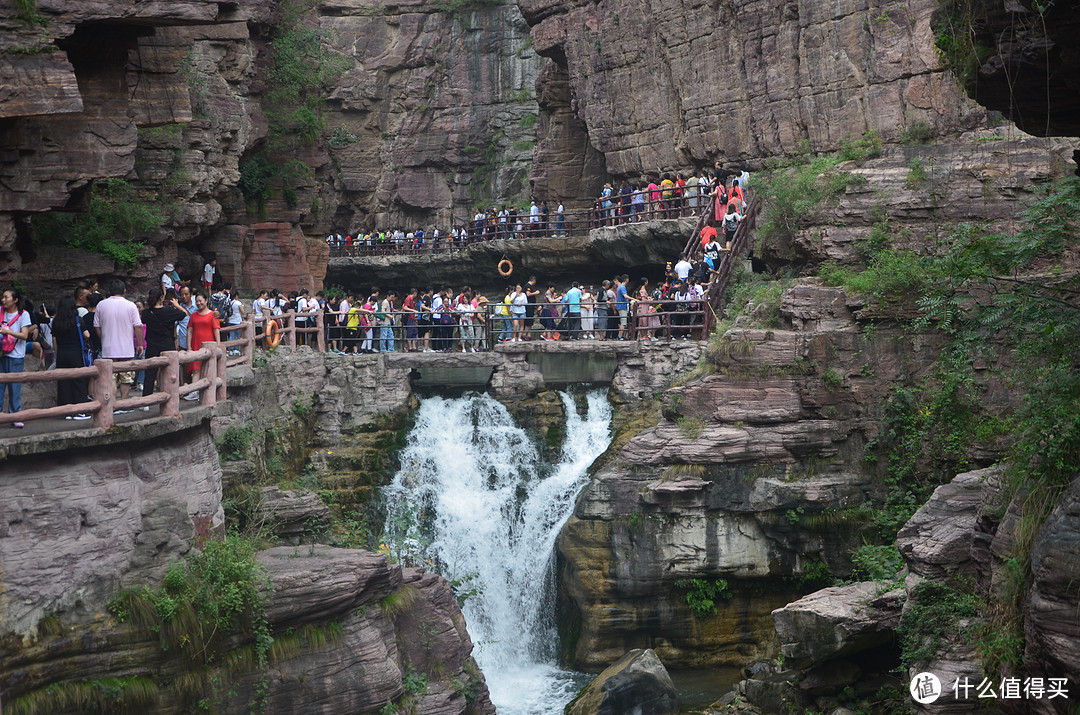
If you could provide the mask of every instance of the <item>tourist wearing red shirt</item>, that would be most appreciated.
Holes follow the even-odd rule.
[[[196,295],[196,312],[191,315],[188,330],[188,336],[189,350],[196,351],[202,347],[203,343],[210,342],[220,342],[219,322],[213,311],[210,310],[206,296],[201,292]],[[201,363],[197,361],[189,364],[187,370],[189,374],[193,374],[200,369]]]

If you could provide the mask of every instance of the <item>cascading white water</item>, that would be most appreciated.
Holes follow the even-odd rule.
[[[386,532],[405,560],[431,562],[448,579],[467,579],[481,590],[463,608],[479,662],[499,715],[558,715],[579,689],[581,679],[556,667],[557,638],[551,605],[554,544],[559,531],[571,514],[576,496],[586,481],[586,469],[609,445],[611,408],[602,390],[587,393],[587,415],[580,417],[570,394],[561,394],[567,418],[562,457],[556,465],[544,465],[534,444],[502,404],[483,393],[454,398],[429,397],[421,400],[414,427],[400,456],[402,467],[385,493],[388,512]]]

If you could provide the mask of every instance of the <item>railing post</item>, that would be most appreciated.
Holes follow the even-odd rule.
[[[199,377],[200,380],[207,378],[210,384],[200,392],[200,405],[205,406],[214,406],[216,403],[216,391],[214,382],[217,374],[216,357],[216,353],[213,347],[217,343],[203,343],[200,349],[207,348],[210,354],[208,357],[200,362]]]
[[[297,345],[296,326],[296,315],[295,311],[291,310],[285,314],[285,321],[288,327],[286,327],[287,346],[294,351]]]
[[[227,400],[227,369],[228,353],[226,348],[219,343],[213,343],[213,350],[216,356],[216,364],[217,368],[216,373],[218,381],[216,388],[216,402],[222,402]]]
[[[637,313],[638,303],[635,302],[629,305],[628,316],[629,323],[628,328],[629,336],[628,334],[628,339],[632,341],[637,339]]]
[[[168,364],[163,368],[159,369],[158,375],[159,387],[168,394],[168,400],[160,405],[159,415],[163,417],[171,417],[176,418],[180,417],[180,389],[181,373],[179,363],[179,351],[167,351],[161,354],[168,359]]]
[[[316,336],[316,349],[321,353],[327,352],[325,322],[325,313],[321,308],[316,311],[315,321],[317,330]]]
[[[247,314],[245,319],[246,329],[246,337],[244,345],[241,348],[245,364],[249,366],[253,365],[253,360],[255,345],[255,333],[254,312]]]
[[[95,400],[99,402],[100,406],[94,416],[94,426],[103,429],[110,429],[115,423],[113,408],[114,397],[116,388],[112,368],[113,360],[102,358],[95,361],[94,365],[97,369],[97,373],[92,379],[91,387]]]

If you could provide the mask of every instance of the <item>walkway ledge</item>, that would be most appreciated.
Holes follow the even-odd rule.
[[[228,411],[229,407],[227,403],[217,406],[194,406],[183,409],[179,418],[163,417],[152,417],[119,422],[109,429],[105,430],[88,425],[82,428],[38,434],[7,430],[8,434],[0,438],[0,463],[10,458],[69,450],[136,442],[155,439],[165,435],[193,428],[211,419],[219,409]]]

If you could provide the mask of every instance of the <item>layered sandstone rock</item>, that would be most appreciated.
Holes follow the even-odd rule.
[[[861,582],[846,586],[823,589],[772,612],[785,664],[795,668],[803,668],[891,643],[895,637],[893,631],[899,624],[904,595],[902,590],[887,582]]]
[[[921,120],[941,132],[951,131],[983,115],[940,68],[930,20],[937,1],[923,0],[900,7],[893,4],[852,0],[826,5],[792,1],[781,6],[764,0],[718,6],[693,0],[666,4],[660,13],[647,3],[583,3],[560,0],[522,0],[519,4],[531,25],[534,48],[559,70],[546,67],[540,77],[551,82],[569,76],[571,106],[588,131],[589,143],[604,155],[608,173],[629,176],[727,160],[757,160],[793,151],[804,138],[820,149],[834,149],[840,140],[874,128],[888,141],[896,140],[902,127]],[[540,152],[557,136],[541,135]]]
[[[1075,683],[1080,682],[1078,646],[1080,635],[1075,617],[1076,605],[1077,554],[1080,549],[1080,483],[1074,479],[1044,523],[1033,543],[1031,552],[1032,586],[1028,594],[1024,617],[1024,629],[1026,641],[1025,657],[1033,673],[1045,673],[1047,677],[1067,677],[1075,693]],[[1039,703],[1038,712],[1052,712],[1049,703]]]
[[[17,446],[5,453],[3,482],[0,486],[0,550],[3,566],[0,594],[0,634],[30,637],[42,617],[55,614],[66,623],[85,623],[101,617],[108,602],[122,588],[158,583],[172,562],[190,550],[192,540],[222,529],[221,476],[216,450],[205,422],[177,423],[177,429],[158,433],[150,425],[144,442],[134,432],[130,441],[115,443],[109,437],[55,441],[57,450],[17,457]]]
[[[1001,468],[996,467],[960,474],[949,483],[937,488],[931,498],[912,517],[897,534],[897,547],[909,565],[912,573],[924,578],[939,580],[962,576],[974,577],[977,566],[987,564],[988,560],[982,557],[976,538],[980,518],[989,501],[996,497],[1000,488]]]
[[[138,704],[149,712],[187,713],[193,692],[225,713],[247,713],[253,701],[265,699],[270,708],[296,713],[373,712],[405,697],[404,675],[411,671],[429,678],[425,691],[408,693],[418,711],[452,715],[494,714],[483,678],[471,656],[472,645],[465,630],[463,618],[447,582],[437,576],[389,564],[384,556],[362,551],[313,546],[273,548],[258,554],[268,578],[266,617],[276,640],[285,644],[269,653],[270,668],[264,671],[238,660],[229,674],[229,691],[197,688],[199,681],[153,634],[105,618],[85,630],[72,629],[65,615],[58,618],[60,633],[54,637],[43,630],[39,641],[6,653],[0,669],[4,676],[5,703],[14,703],[23,694],[64,680],[87,681],[96,678],[150,677],[150,682],[180,679],[172,688],[154,686]],[[403,593],[405,606],[392,609],[388,604]]]
[[[832,515],[882,497],[877,479],[862,459],[865,441],[877,433],[879,405],[893,381],[902,382],[922,373],[937,358],[937,343],[929,340],[901,350],[885,327],[871,337],[860,333],[840,291],[805,281],[787,293],[779,306],[785,323],[801,322],[805,330],[735,327],[708,349],[707,360],[717,372],[668,390],[663,397],[663,420],[617,446],[581,497],[558,543],[565,631],[577,635],[569,659],[580,668],[600,669],[631,648],[649,642],[670,668],[722,663],[743,664],[773,650],[771,610],[807,589],[797,578],[825,565],[838,574],[849,570],[845,555],[858,539],[858,530],[828,528]],[[700,620],[690,614],[677,581],[693,579],[726,579],[733,599],[718,603],[718,615]],[[822,380],[826,369],[842,377],[838,386]]]
[[[352,59],[353,65],[329,92],[329,103],[336,111],[329,120],[331,130],[347,130],[357,140],[331,150],[336,164],[334,182],[343,199],[336,226],[343,231],[363,224],[381,227],[436,222],[442,229],[470,220],[481,197],[529,199],[531,193],[526,178],[536,132],[537,107],[533,89],[539,60],[532,50],[527,27],[514,2],[464,4],[458,11],[439,4],[414,0],[389,6],[366,0],[323,0],[318,8],[320,26],[327,31],[337,49]]]
[[[1009,124],[994,129],[974,131],[930,144],[888,147],[880,159],[842,164],[836,168],[861,178],[847,186],[841,195],[828,200],[801,219],[801,226],[792,236],[778,235],[764,247],[763,256],[773,265],[798,266],[805,272],[824,261],[858,263],[874,228],[885,233],[893,247],[923,252],[957,224],[987,222],[997,230],[1016,230],[1018,213],[1046,182],[1062,176],[1073,168],[1072,153],[1075,143],[1069,140],[1037,138],[1027,135]]]

